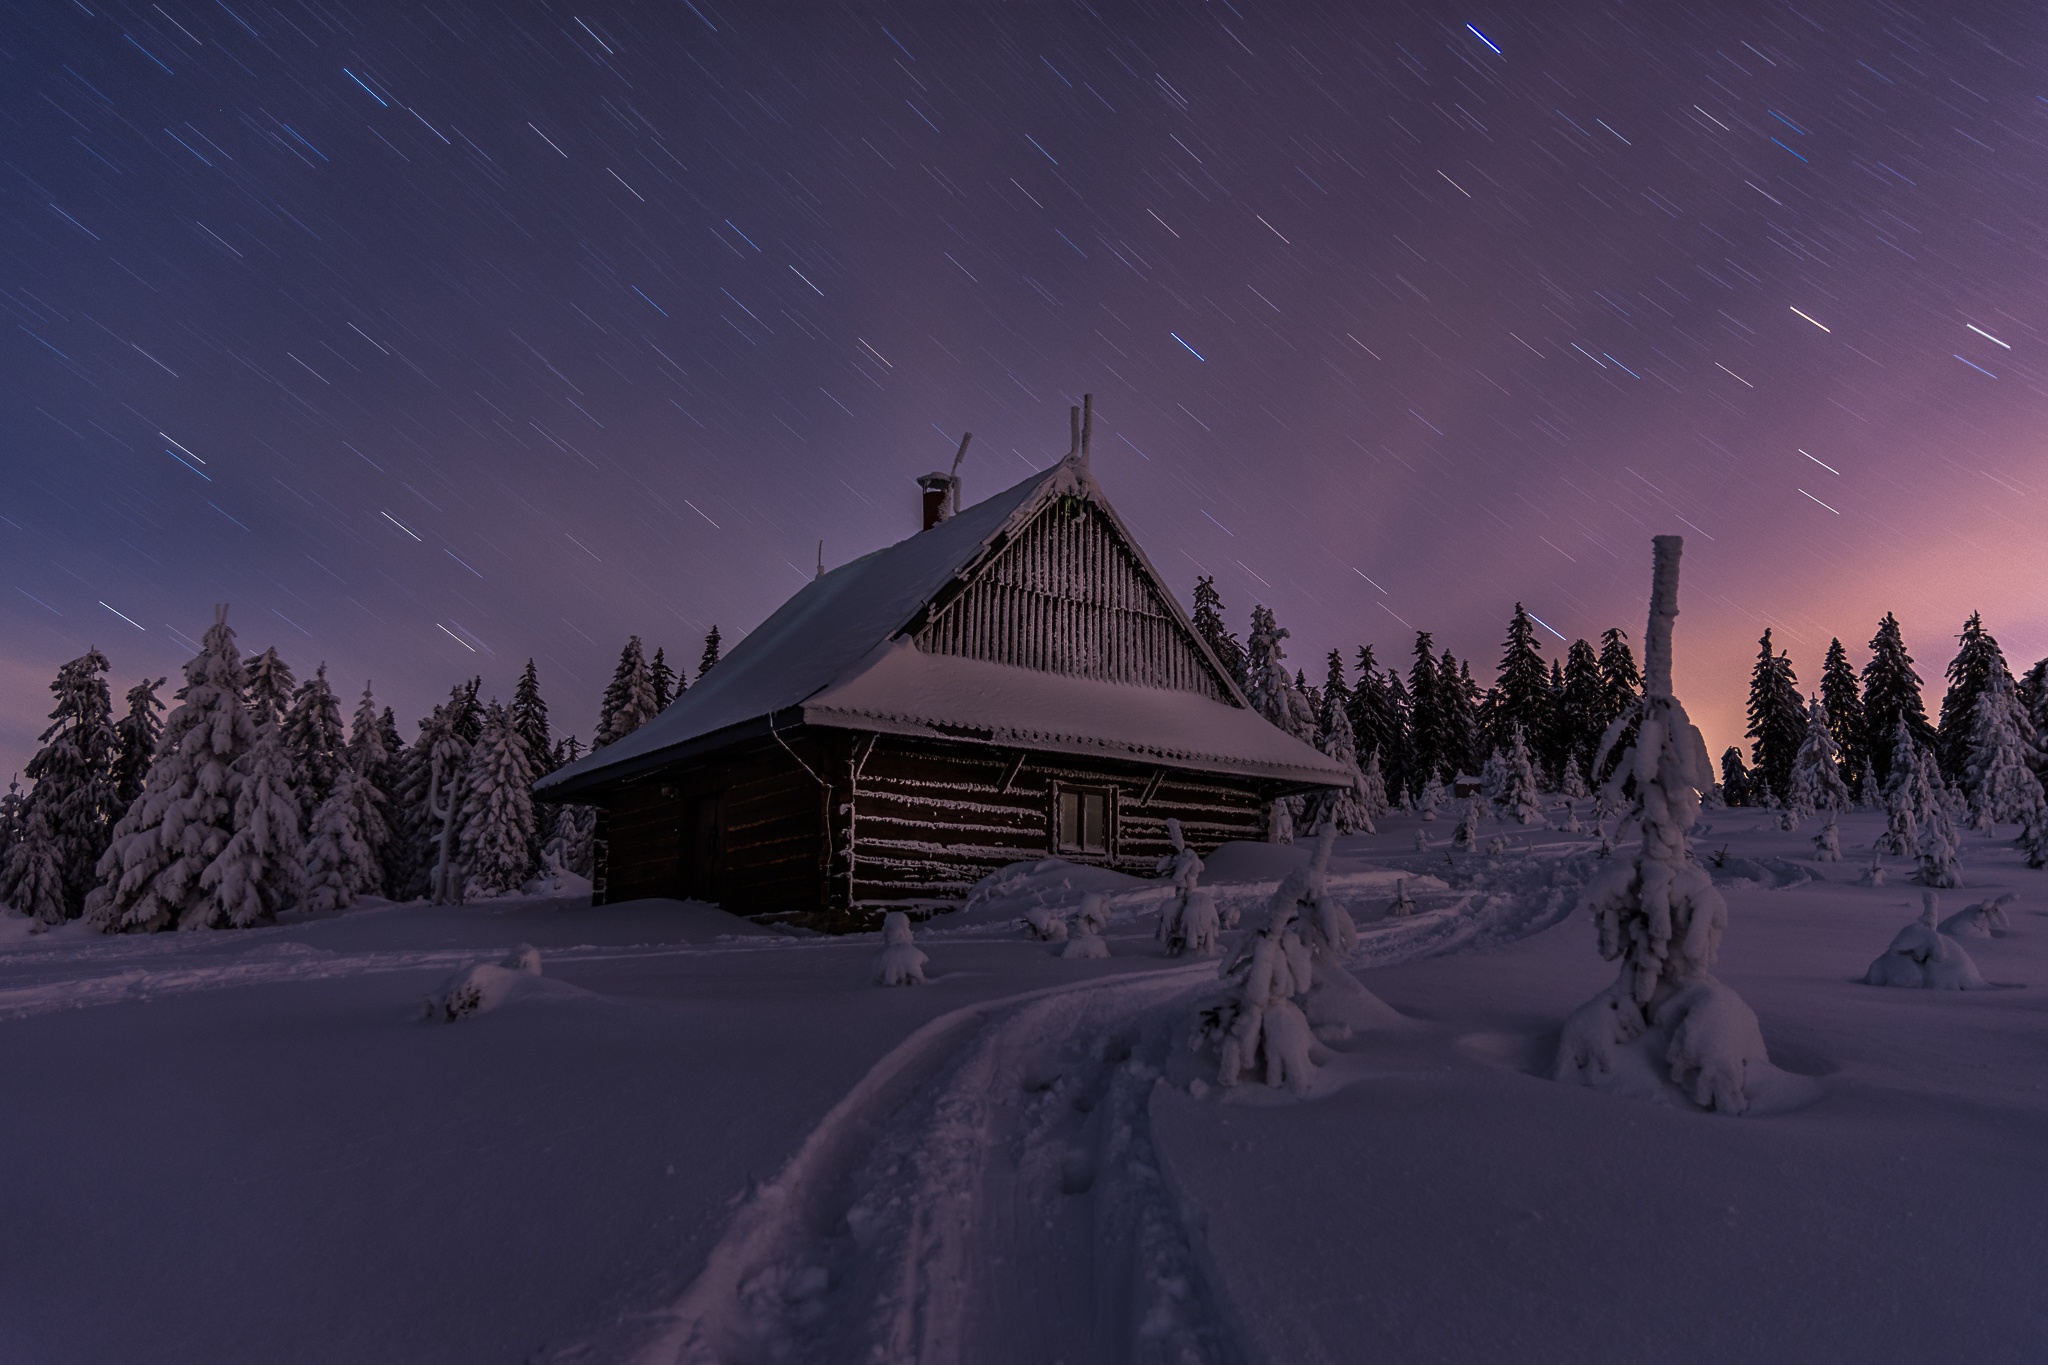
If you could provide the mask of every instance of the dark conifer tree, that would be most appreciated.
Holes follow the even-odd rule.
[[[1886,612],[1870,645],[1872,657],[1863,669],[1864,752],[1869,758],[1881,783],[1889,781],[1895,735],[1902,719],[1918,746],[1932,747],[1938,739],[1934,727],[1928,722],[1921,694],[1921,679],[1906,648],[1898,622],[1892,613]]]
[[[0,900],[51,923],[81,915],[86,895],[96,882],[95,865],[107,847],[115,818],[115,764],[119,749],[105,676],[109,665],[104,655],[95,649],[62,665],[49,688],[57,701],[49,715],[52,723],[38,738],[43,746],[24,770],[34,784],[21,810],[25,830],[5,868],[0,868]],[[32,830],[40,847],[28,849]]]
[[[316,674],[297,688],[290,709],[282,720],[281,737],[290,767],[290,779],[300,806],[300,826],[303,831],[312,814],[331,793],[344,759],[346,739],[339,702],[326,678],[324,661],[316,670]]]
[[[1205,575],[1199,578],[1195,589],[1192,622],[1195,629],[1209,647],[1217,662],[1242,692],[1249,689],[1245,649],[1235,635],[1227,629],[1224,617],[1224,606],[1213,584],[1213,577]]]
[[[1774,653],[1770,628],[1761,636],[1759,657],[1753,669],[1747,714],[1749,726],[1745,734],[1752,739],[1753,782],[1759,783],[1781,802],[1789,794],[1793,763],[1806,734],[1806,712],[1788,656],[1782,650]]]
[[[25,829],[25,799],[20,788],[18,774],[10,778],[7,791],[0,794],[0,877],[4,875],[11,849]]]
[[[1430,632],[1418,632],[1415,648],[1415,659],[1407,684],[1409,707],[1409,750],[1408,787],[1413,792],[1419,792],[1432,777],[1443,778],[1449,758],[1444,749],[1445,701]]]
[[[292,669],[273,646],[247,659],[246,705],[252,720],[258,726],[280,723],[290,708],[296,689],[296,680]]]
[[[1866,725],[1858,680],[1839,639],[1832,639],[1826,656],[1821,681],[1820,694],[1830,733],[1838,749],[1841,772],[1854,800],[1875,799],[1875,792],[1866,796],[1861,790]]]
[[[1535,624],[1521,603],[1517,601],[1510,621],[1496,682],[1488,698],[1482,741],[1487,752],[1499,747],[1504,753],[1512,747],[1512,733],[1519,727],[1527,741],[1545,748],[1553,725],[1550,675],[1537,642]]]
[[[650,678],[653,689],[655,709],[657,713],[667,708],[679,693],[677,672],[666,664],[664,650],[658,646],[649,668]]]
[[[549,729],[548,708],[540,692],[534,660],[530,659],[515,687],[509,714],[509,723],[525,744],[530,764],[537,778],[554,770],[554,750]]]
[[[1361,646],[1357,652],[1357,683],[1350,691],[1348,709],[1357,754],[1362,765],[1375,753],[1380,756],[1382,775],[1390,793],[1401,791],[1405,766],[1404,719],[1387,679],[1378,672],[1373,651],[1370,646]]]
[[[1589,643],[1581,638],[1569,647],[1563,671],[1563,688],[1558,710],[1557,737],[1554,744],[1557,754],[1556,762],[1560,770],[1567,761],[1577,761],[1583,776],[1591,777],[1592,760],[1607,722],[1602,675],[1597,656]]]
[[[144,680],[126,693],[127,713],[114,724],[117,746],[113,777],[113,818],[118,820],[140,794],[162,730],[160,714],[166,707],[155,693],[168,679]]]
[[[1479,707],[1483,696],[1471,674],[1469,662],[1457,660],[1447,648],[1438,665],[1439,694],[1442,702],[1444,730],[1442,749],[1450,770],[1445,777],[1454,777],[1461,772],[1477,774],[1484,765],[1485,753],[1479,723]]]
[[[1603,633],[1598,662],[1601,684],[1601,710],[1598,720],[1598,729],[1603,732],[1612,721],[1630,708],[1639,699],[1642,689],[1642,678],[1625,632],[1618,628],[1611,628]]]
[[[720,660],[721,640],[719,628],[714,623],[707,635],[697,671],[697,679],[700,683],[705,676]]]
[[[485,717],[485,708],[479,699],[481,680],[480,675],[452,688],[449,706],[449,724],[454,735],[465,745],[472,745],[480,738]]]
[[[1747,806],[1753,804],[1750,775],[1739,748],[1731,745],[1722,755],[1721,762],[1723,800],[1731,807]]]
[[[2010,680],[2011,674],[1996,639],[1983,627],[1980,614],[1973,611],[1959,634],[1959,649],[1947,669],[1948,688],[1942,703],[1937,734],[1936,757],[1942,774],[1950,783],[1962,783],[1971,745],[1971,730],[1977,700],[1996,675]]]
[[[1351,706],[1351,692],[1341,651],[1332,649],[1327,656],[1325,682],[1318,695],[1318,721],[1319,731],[1326,734],[1332,730],[1332,712],[1341,711],[1345,713],[1348,723]],[[1356,739],[1354,727],[1354,744]]]
[[[1384,693],[1388,720],[1381,767],[1391,794],[1408,789],[1415,767],[1411,704],[1407,689],[1397,669],[1390,667],[1384,673]]]

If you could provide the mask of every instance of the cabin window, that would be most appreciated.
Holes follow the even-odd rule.
[[[1057,848],[1062,853],[1103,854],[1108,853],[1110,793],[1104,789],[1061,787],[1057,795]]]

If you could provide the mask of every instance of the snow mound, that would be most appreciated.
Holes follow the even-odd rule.
[[[2007,892],[1958,912],[1941,921],[1938,927],[1941,933],[1956,938],[2002,938],[2011,930],[2005,907],[2017,897],[2015,893]]]
[[[424,999],[421,1018],[451,1023],[472,1015],[490,1012],[516,1000],[537,997],[581,996],[587,993],[565,983],[547,981],[542,977],[539,952],[529,944],[521,944],[498,963],[478,963],[455,974],[439,992]]]
[[[1085,894],[1096,891],[1107,896],[1129,897],[1133,893],[1163,892],[1166,884],[1100,867],[1077,864],[1056,857],[1009,864],[985,876],[971,888],[962,909],[946,913],[940,922],[948,928],[990,924],[1009,925],[1031,920],[1033,910],[1060,910],[1077,905]]]
[[[882,934],[883,946],[876,954],[873,961],[876,984],[883,986],[906,986],[925,983],[923,968],[929,957],[915,946],[908,916],[899,910],[885,914]]]
[[[1924,893],[1922,916],[1898,932],[1885,953],[1873,961],[1863,980],[1866,985],[1943,990],[1990,989],[1963,945],[1937,928],[1938,896],[1931,891]],[[1954,918],[1960,919],[1983,907],[1975,907]]]
[[[1644,1017],[1616,986],[1593,997],[1567,1018],[1551,1073],[1553,1080],[1577,1084],[1626,1099],[1662,1103],[1731,1115],[1770,1115],[1803,1108],[1819,1097],[1822,1087],[1818,1080],[1781,1070],[1770,1062],[1755,1014],[1739,995],[1711,976],[1699,976],[1659,1001]]]
[[[1719,886],[1753,885],[1765,889],[1785,889],[1805,884],[1816,879],[1812,871],[1784,858],[1768,857],[1754,859],[1742,857],[1709,858],[1707,863],[1713,882]]]
[[[528,896],[555,896],[580,897],[592,894],[593,885],[590,880],[571,871],[558,869],[550,871],[545,871],[526,881],[520,888],[521,894]]]

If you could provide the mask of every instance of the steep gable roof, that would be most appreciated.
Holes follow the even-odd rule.
[[[557,800],[716,746],[757,725],[810,724],[857,730],[913,733],[1235,771],[1308,786],[1343,782],[1344,769],[1254,713],[1202,642],[1081,461],[1070,457],[930,529],[826,573],[796,593],[669,708],[631,734],[540,780],[535,792]],[[971,587],[1048,505],[1061,498],[1077,498],[1102,514],[1171,616],[1181,646],[1192,646],[1207,674],[1199,690],[1172,690],[918,649],[914,638]]]

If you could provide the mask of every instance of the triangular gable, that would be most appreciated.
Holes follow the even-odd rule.
[[[912,637],[920,650],[1107,682],[1195,693],[1230,706],[1240,704],[1233,688],[1149,564],[1135,548],[1092,480],[1082,474],[1070,489],[1045,498],[1014,535],[933,600],[913,623]]]

